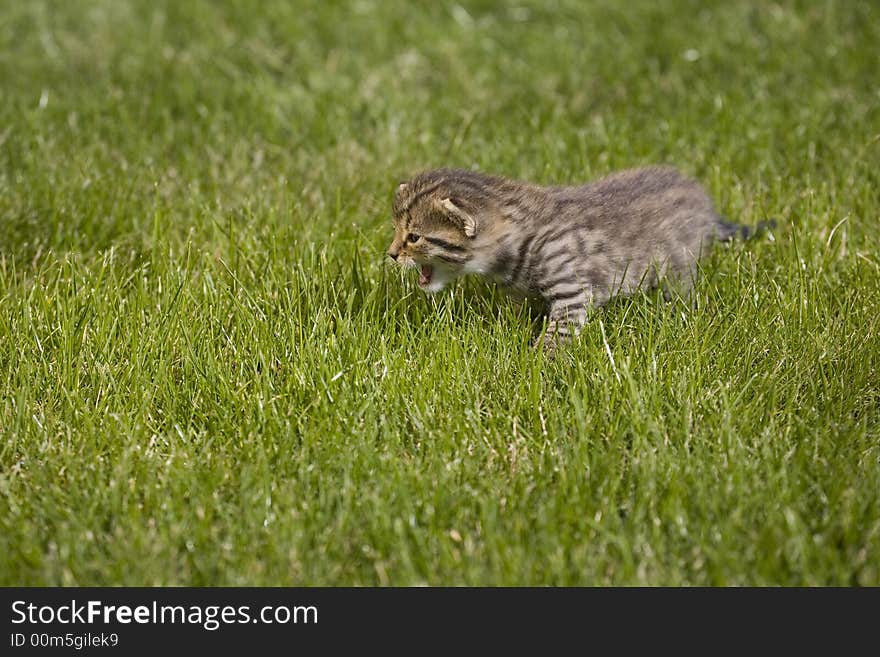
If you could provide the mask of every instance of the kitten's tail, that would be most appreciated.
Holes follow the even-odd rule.
[[[719,241],[728,242],[738,238],[745,240],[757,237],[767,230],[775,228],[777,224],[775,219],[760,221],[756,226],[748,226],[727,221],[723,219],[719,219],[716,229],[716,237]]]

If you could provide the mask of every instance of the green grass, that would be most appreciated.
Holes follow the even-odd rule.
[[[346,3],[4,0],[0,13],[0,585],[685,584],[880,585],[880,7],[874,2],[576,2]],[[488,285],[472,280],[430,299],[383,258],[391,236],[390,197],[396,182],[422,167],[463,166],[544,182],[581,182],[620,168],[659,162],[673,163],[704,182],[725,215],[749,225],[771,216],[780,222],[770,237],[717,251],[707,262],[691,308],[646,295],[614,303],[597,315],[570,351],[551,361],[528,346],[540,320]]]

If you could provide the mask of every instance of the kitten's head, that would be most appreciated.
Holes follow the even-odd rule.
[[[403,267],[418,267],[420,272],[418,284],[421,289],[432,293],[442,290],[448,283],[466,272],[467,265],[473,257],[472,250],[478,229],[474,210],[462,196],[456,196],[449,180],[441,175],[423,174],[398,186],[393,200],[394,238],[387,252],[390,257]]]

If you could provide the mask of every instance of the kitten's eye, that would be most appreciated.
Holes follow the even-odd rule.
[[[418,241],[422,237],[418,234],[413,233],[409,233],[407,236],[407,241],[410,243],[414,243]]]

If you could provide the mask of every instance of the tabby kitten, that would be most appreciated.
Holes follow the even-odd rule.
[[[419,286],[427,292],[437,292],[461,274],[476,273],[531,295],[542,297],[549,305],[549,323],[542,341],[551,351],[558,340],[567,340],[584,326],[589,309],[600,306],[616,294],[628,294],[663,283],[666,291],[688,292],[696,272],[696,264],[713,240],[727,241],[737,234],[747,235],[750,229],[725,222],[715,211],[711,200],[699,184],[669,167],[650,167],[619,172],[593,183],[580,186],[540,186],[466,170],[442,169],[423,172],[398,186],[393,201],[395,236],[387,254],[404,267],[419,267]]]

